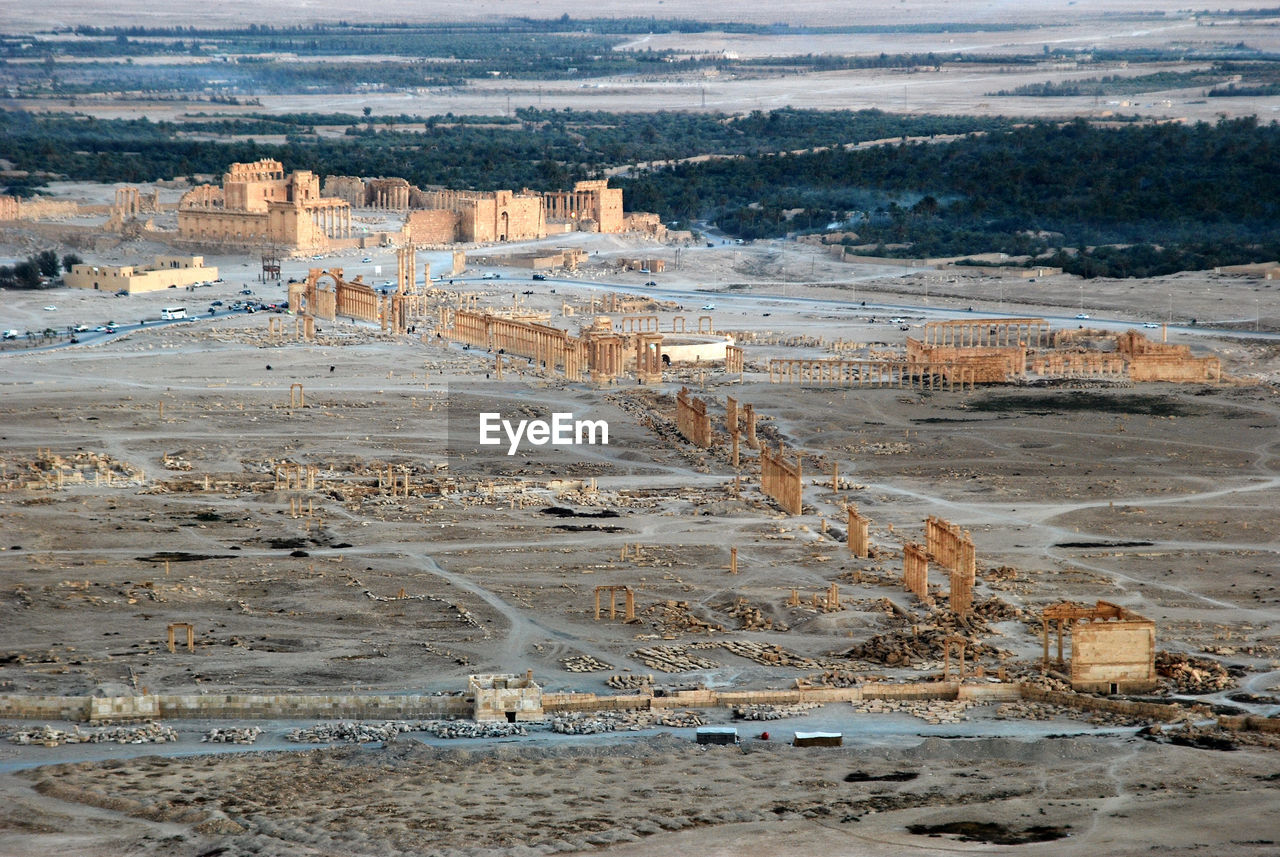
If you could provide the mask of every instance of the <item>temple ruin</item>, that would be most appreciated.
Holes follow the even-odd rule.
[[[178,207],[178,232],[181,240],[196,243],[239,246],[273,245],[294,250],[327,250],[335,239],[351,238],[351,206],[346,200],[321,196],[319,178],[309,171],[294,171],[286,176],[279,161],[264,159],[256,162],[232,164],[222,179],[221,187],[201,184],[184,194]]]
[[[1047,606],[1042,613],[1043,670],[1050,668],[1050,623],[1057,623],[1057,667],[1063,667],[1063,636],[1069,630],[1071,637],[1070,682],[1076,691],[1107,693],[1147,692],[1157,687],[1155,668],[1155,622],[1115,604],[1099,600],[1093,608],[1067,602]]]

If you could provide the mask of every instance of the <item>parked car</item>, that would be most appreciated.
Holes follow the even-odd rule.
[[[648,281],[644,284],[647,286],[657,286],[657,285],[656,281]]]
[[[248,288],[243,288],[245,289],[240,290],[239,294],[244,295],[253,295],[252,289]]]
[[[700,308],[704,311],[712,311],[716,308],[714,304],[707,303]]]
[[[372,261],[371,257],[365,257],[361,259],[362,264],[363,263],[371,263]]]
[[[52,305],[47,305],[42,308],[46,311],[56,312],[58,308]]]
[[[216,300],[211,302],[211,307],[219,307],[224,305],[224,302],[220,300]]]
[[[1149,329],[1157,329],[1160,325],[1156,323],[1152,322],[1143,323],[1143,327]]]
[[[128,296],[129,294],[128,290],[122,288],[113,293],[116,296]]]
[[[539,273],[535,273],[531,275],[531,279],[535,281],[544,281],[547,279],[545,275]]]

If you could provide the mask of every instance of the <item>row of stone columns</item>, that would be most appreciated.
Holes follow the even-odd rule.
[[[943,387],[954,390],[957,384],[963,389],[967,383],[972,389],[976,373],[971,367],[950,363],[923,363],[886,360],[849,360],[772,358],[769,363],[769,382],[774,383],[792,383],[817,386],[858,386],[935,389]]]
[[[688,388],[682,388],[677,395],[676,417],[677,429],[686,440],[702,448],[711,448],[711,423],[704,400],[689,396]]]
[[[766,445],[760,452],[761,474],[761,491],[776,501],[788,514],[797,515],[802,514],[802,467],[799,454],[794,462],[786,461],[781,445],[776,454],[771,452]]]
[[[869,533],[869,527],[870,519],[862,516],[854,505],[846,506],[847,516],[847,542],[850,553],[854,556],[860,558],[867,558],[870,552]]]
[[[914,594],[927,603],[931,603],[931,598],[928,591],[928,555],[924,548],[915,543],[908,543],[903,546],[903,558],[904,588]]]
[[[349,204],[343,203],[339,205],[317,205],[309,208],[313,225],[329,238],[351,238],[351,210]]]
[[[927,345],[966,347],[1002,347],[1013,346],[1040,347],[1050,341],[1050,325],[1045,319],[1020,319],[956,320],[925,323],[923,330],[924,341]]]

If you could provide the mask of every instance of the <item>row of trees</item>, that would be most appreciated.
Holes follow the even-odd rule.
[[[371,116],[346,116],[352,134],[341,139],[314,136],[315,125],[334,125],[336,116],[277,116],[262,120],[262,134],[286,134],[290,142],[280,145],[196,139],[187,136],[221,128],[225,133],[252,133],[250,119],[173,123],[0,112],[0,145],[18,170],[61,174],[80,181],[136,182],[196,174],[220,174],[230,162],[274,158],[290,169],[310,169],[322,175],[399,175],[418,185],[437,184],[463,188],[528,187],[550,190],[603,171],[604,167],[643,161],[680,159],[705,154],[754,154],[893,137],[959,133],[1008,127],[1007,120],[940,116],[905,117],[874,111],[759,110],[741,118],[720,114],[663,112],[630,114],[524,109],[513,118],[480,123],[451,116],[395,117],[398,124],[411,118],[425,130],[379,129]]]
[[[1078,272],[1131,275],[1276,258],[1280,208],[1274,164],[1280,161],[1280,126],[1239,119],[1210,124],[1100,128],[1084,122],[1043,123],[941,143],[883,146],[864,150],[739,159],[677,166],[623,181],[630,203],[674,219],[711,218],[742,238],[776,236],[830,223],[856,230],[865,244],[910,244],[900,255],[927,256],[988,252],[1053,256],[1054,263]],[[1138,250],[1065,252],[1101,245],[1140,245]]]
[[[69,270],[73,265],[81,264],[83,260],[73,252],[60,258],[54,250],[43,250],[11,266],[0,266],[0,288],[37,289],[44,288],[64,270]]]

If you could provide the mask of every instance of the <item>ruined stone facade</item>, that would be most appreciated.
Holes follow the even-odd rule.
[[[326,176],[323,186],[323,196],[344,200],[353,208],[367,208],[398,211],[404,211],[409,209],[413,189],[407,180],[398,177],[388,178],[374,178],[366,180],[352,176]]]
[[[415,206],[430,211],[452,212],[457,218],[453,241],[485,243],[536,239],[546,237],[547,227],[541,196],[531,191],[514,192],[509,190],[483,192],[471,191],[437,190],[433,191],[419,191],[414,194]]]
[[[622,233],[625,229],[623,210],[623,193],[621,189],[609,188],[606,180],[577,181],[572,191],[542,193],[547,222],[568,224],[573,230],[606,233]]]
[[[319,179],[310,171],[296,171],[286,176],[278,161],[262,160],[251,164],[232,164],[219,187],[204,185],[194,188],[183,196],[178,208],[178,233],[182,240],[195,243],[240,246],[270,245],[293,250],[315,251],[328,249],[333,239],[349,238],[351,234],[350,204],[342,199],[321,196]]]
[[[353,176],[328,176],[324,182],[324,196],[342,200],[354,209],[374,209],[409,212],[406,225],[410,241],[419,244],[441,244],[457,242],[487,243],[538,239],[553,233],[584,231],[615,233],[635,230],[662,240],[667,232],[656,215],[647,213],[623,214],[623,190],[608,187],[606,180],[580,181],[569,191],[538,192],[526,189],[482,191],[417,188],[399,177],[365,179]]]

